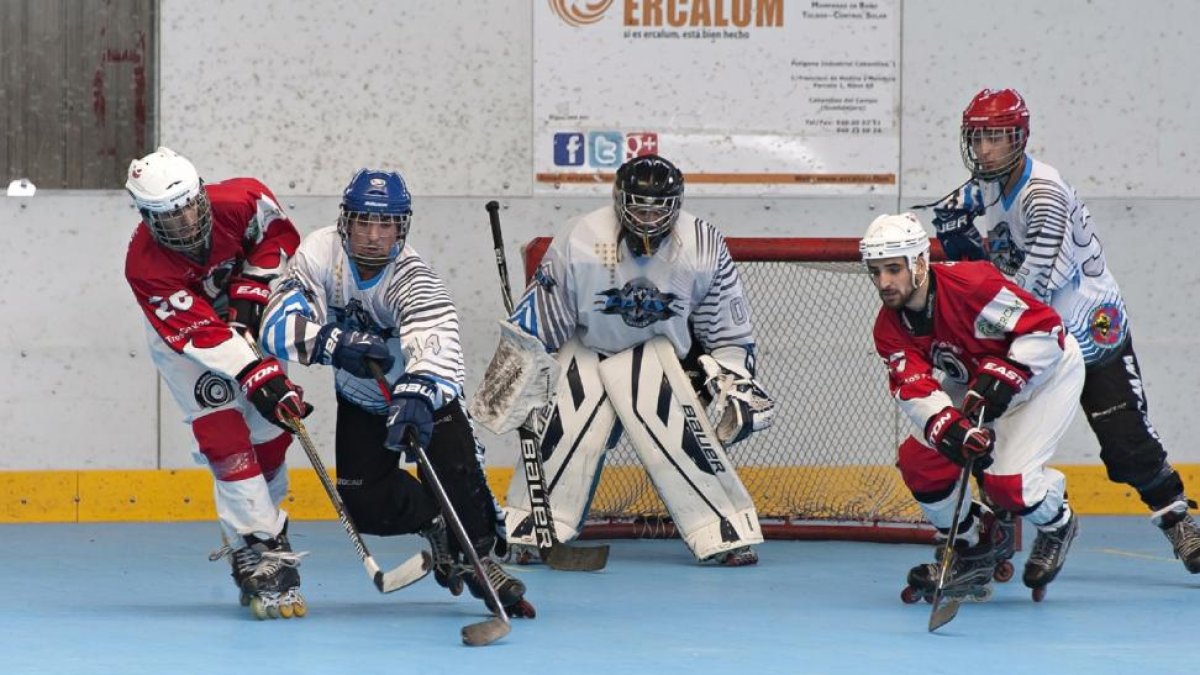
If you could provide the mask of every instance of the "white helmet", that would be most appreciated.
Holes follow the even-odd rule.
[[[910,270],[915,270],[917,260],[924,255],[927,261],[930,245],[927,232],[914,214],[909,212],[897,215],[885,214],[873,219],[859,245],[862,261],[876,260],[903,256],[907,261]]]
[[[156,241],[165,247],[182,252],[194,252],[207,246],[212,224],[210,204],[196,169],[190,161],[165,147],[159,147],[156,151],[131,162],[125,187],[129,192]]]

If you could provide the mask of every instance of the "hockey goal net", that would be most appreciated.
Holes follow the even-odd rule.
[[[758,376],[777,403],[773,426],[727,451],[755,502],[766,537],[788,539],[824,538],[875,541],[929,541],[933,535],[895,468],[896,449],[908,429],[886,389],[885,371],[873,348],[872,329],[880,302],[860,262],[857,239],[801,238],[728,238],[729,249],[738,266],[751,308],[758,346]],[[624,439],[607,456],[582,537],[593,538],[674,536],[668,513],[628,442]],[[551,240],[537,237],[523,248],[526,278],[530,278]]]

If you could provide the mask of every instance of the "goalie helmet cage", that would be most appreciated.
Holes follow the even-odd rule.
[[[857,238],[727,238],[727,244],[739,270],[749,300],[757,338],[758,378],[778,405],[773,425],[727,451],[755,502],[766,539],[831,539],[886,542],[932,543],[934,531],[903,484],[895,464],[897,447],[910,428],[887,392],[885,370],[873,347],[872,330],[880,302],[860,261]],[[624,439],[608,453],[581,538],[640,538],[677,536],[664,506],[628,442]],[[526,280],[531,278],[551,240],[540,236],[522,247]],[[942,256],[936,240],[931,248],[935,260]]]

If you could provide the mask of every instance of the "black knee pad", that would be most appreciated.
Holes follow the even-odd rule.
[[[415,533],[425,527],[438,513],[435,503],[418,481],[405,471],[398,468],[385,476],[373,479],[343,483],[339,481],[338,490],[347,511],[360,533],[385,536]]]
[[[497,513],[494,498],[486,480],[478,453],[482,453],[467,417],[458,400],[447,405],[435,415],[435,429],[427,452],[430,461],[455,510],[477,551],[483,553],[491,550],[497,543]],[[421,477],[432,497],[432,488],[422,472]]]

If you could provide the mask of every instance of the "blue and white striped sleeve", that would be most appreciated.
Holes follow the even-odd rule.
[[[260,346],[264,352],[280,359],[308,365],[312,360],[317,334],[326,321],[327,311],[326,291],[321,282],[323,276],[316,273],[316,266],[311,258],[312,253],[302,245],[297,254],[289,263],[288,270],[273,292],[264,314],[260,332]]]
[[[1043,302],[1050,303],[1054,292],[1070,283],[1072,271],[1064,247],[1064,240],[1070,227],[1069,198],[1062,186],[1052,181],[1043,179],[1031,179],[1022,200],[1021,209],[1027,225],[1027,251],[1024,261],[1015,276],[1016,282]]]
[[[744,366],[754,375],[754,335],[750,309],[741,279],[723,236],[718,230],[698,218],[695,223],[698,258],[698,274],[711,273],[711,281],[706,292],[692,314],[691,319],[694,333],[702,347],[725,365],[725,360],[744,359]]]
[[[435,403],[436,409],[462,396],[464,377],[464,359],[460,335],[460,324],[457,311],[443,282],[416,253],[407,252],[397,262],[384,297],[393,311],[400,340],[406,356],[405,374],[425,378],[435,383],[442,395],[442,400]]]
[[[555,238],[543,257],[533,278],[518,302],[508,320],[527,334],[537,337],[545,346],[548,352],[556,352],[573,336],[577,325],[577,314],[574,299],[574,281],[569,270],[569,259],[563,250],[569,245],[567,234]]]

